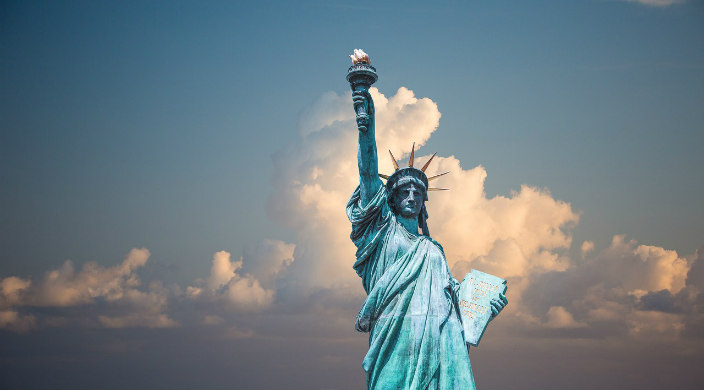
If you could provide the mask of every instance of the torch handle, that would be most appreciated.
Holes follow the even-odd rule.
[[[369,107],[371,97],[368,92],[368,86],[358,84],[352,88],[354,92],[360,92],[364,94],[365,98],[364,102],[354,104],[354,107],[356,115],[356,120],[358,127],[358,131],[366,132],[370,124],[371,120],[369,111],[368,107]]]
[[[370,64],[368,56],[361,49],[356,49],[355,54],[351,56],[353,60],[353,64],[348,70],[347,79],[354,94],[359,96],[360,92],[365,96],[363,103],[353,97],[355,103],[354,107],[356,115],[356,120],[359,131],[366,132],[371,124],[373,114],[373,103],[368,92],[369,88],[377,81],[378,77],[375,68]]]

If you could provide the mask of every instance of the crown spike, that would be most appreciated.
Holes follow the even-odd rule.
[[[446,172],[441,173],[428,178],[428,181],[430,181],[447,174],[451,172],[450,171],[446,171]]]
[[[436,151],[425,164],[421,169],[421,171],[425,172],[427,168],[437,153]]]
[[[448,188],[438,188],[430,187],[429,186],[428,191],[445,191],[450,189]]]
[[[390,149],[389,152],[389,153],[391,157],[392,161],[393,164],[396,171],[400,170],[399,169],[399,166],[396,160],[391,151]]]
[[[414,159],[415,141],[412,146],[412,148],[409,160],[409,167],[413,167]]]
[[[378,175],[379,177],[384,179],[387,180],[389,179],[389,176],[384,174],[379,173]]]

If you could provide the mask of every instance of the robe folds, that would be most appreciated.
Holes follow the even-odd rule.
[[[456,298],[459,284],[452,276],[441,245],[426,236],[417,236],[410,233],[397,221],[387,202],[388,195],[385,186],[381,187],[366,207],[361,205],[359,187],[355,190],[345,209],[352,224],[351,238],[357,248],[354,269],[361,278],[367,297],[357,317],[355,326],[358,331],[369,332],[369,350],[363,361],[363,368],[366,372],[368,389],[386,390],[405,389],[432,390],[475,389],[468,352],[464,339]]]

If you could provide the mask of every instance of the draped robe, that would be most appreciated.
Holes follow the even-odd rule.
[[[368,205],[362,206],[358,186],[347,205],[347,213],[352,225],[351,238],[357,248],[354,268],[362,280],[367,297],[358,315],[355,326],[358,331],[369,332],[369,350],[363,361],[363,368],[366,372],[368,389],[388,390],[399,389],[439,390],[462,389],[475,389],[468,352],[464,339],[456,298],[459,284],[451,275],[442,247],[429,237],[413,235],[401,225],[387,203],[388,195],[385,186],[381,186]]]

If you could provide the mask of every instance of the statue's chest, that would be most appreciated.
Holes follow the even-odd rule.
[[[383,250],[383,256],[382,264],[385,269],[403,258],[409,255],[416,259],[421,259],[434,269],[444,271],[447,265],[441,250],[436,246],[428,241],[425,236],[413,236],[407,232],[403,226],[398,224],[391,232]]]
[[[389,252],[394,255],[394,257],[398,258],[408,253],[412,246],[416,244],[405,234],[395,234],[392,239],[390,244]]]
[[[385,249],[385,256],[389,265],[406,255],[411,251],[415,251],[415,247],[420,243],[417,241],[423,239],[420,237],[412,237],[400,224],[395,226],[395,228],[390,236]]]

